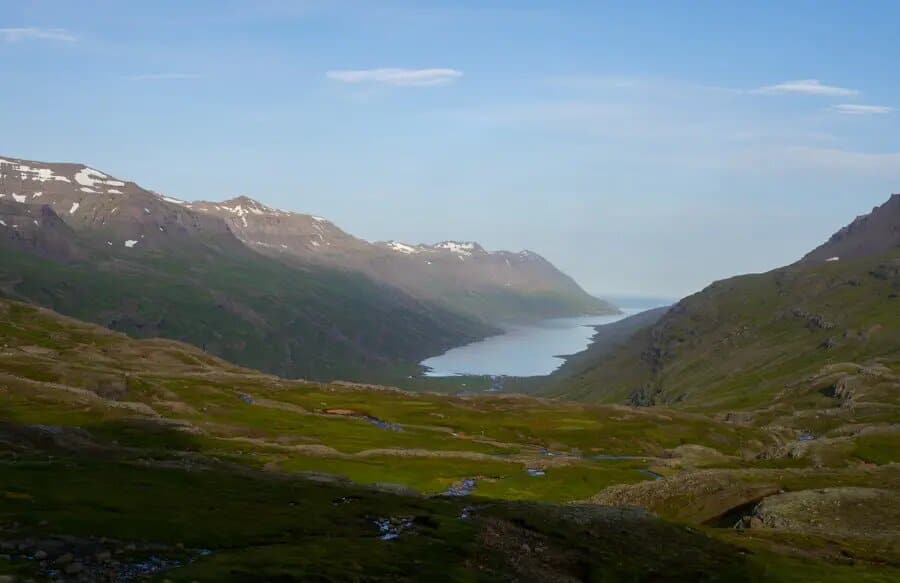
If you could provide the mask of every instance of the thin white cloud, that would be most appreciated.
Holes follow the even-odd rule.
[[[852,89],[836,86],[826,85],[815,79],[798,80],[788,81],[775,85],[762,87],[756,90],[755,93],[772,94],[801,94],[827,96],[847,96],[858,95],[859,91]]]
[[[839,113],[847,115],[858,115],[860,116],[886,114],[890,113],[894,110],[892,107],[875,105],[851,104],[840,104],[832,107],[831,109]]]
[[[372,83],[399,86],[416,86],[420,87],[446,85],[463,76],[462,72],[454,69],[444,68],[418,69],[386,68],[379,68],[375,69],[353,70],[333,70],[326,73],[327,78],[336,81],[346,83]]]
[[[822,147],[794,147],[776,148],[768,147],[745,151],[737,157],[736,165],[748,171],[756,173],[771,171],[785,172],[798,171],[812,171],[834,175],[858,175],[900,177],[900,152],[865,152]]]
[[[77,37],[64,29],[58,28],[20,27],[16,28],[0,28],[0,41],[9,44],[27,41],[39,40],[65,42],[73,42],[77,40]]]
[[[134,81],[146,81],[169,80],[191,80],[200,78],[200,75],[195,73],[153,73],[151,74],[141,74],[128,76],[127,79]]]

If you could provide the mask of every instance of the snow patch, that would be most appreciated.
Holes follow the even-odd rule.
[[[5,227],[7,226],[6,222],[2,220],[0,220],[0,225],[4,226]]]
[[[102,183],[104,179],[109,178],[104,174],[91,168],[86,167],[75,174],[74,179],[77,183],[83,186],[92,187],[98,183]]]
[[[25,203],[27,198],[26,195],[17,195],[13,193],[14,194],[11,194],[12,198],[17,202],[21,203]]]
[[[20,172],[20,180],[28,180],[44,182],[55,177],[53,171],[48,168],[41,168],[33,167],[15,162],[0,159],[0,164],[4,164],[12,166],[12,170]]]
[[[463,243],[454,241],[446,241],[433,246],[434,248],[443,249],[459,255],[470,256],[475,248],[475,244],[470,242]]]
[[[828,262],[835,262],[840,260],[840,257],[834,256],[836,257],[831,257],[825,260]]]
[[[109,189],[107,192],[111,194],[122,194],[122,191],[121,191],[117,189]]]
[[[134,247],[138,242],[137,240],[127,240],[123,243],[125,247],[130,248]]]
[[[174,204],[183,205],[187,204],[185,201],[178,199],[170,197],[165,196],[161,196],[161,197],[164,201],[169,202]]]
[[[76,173],[74,177],[75,182],[85,187],[91,188],[100,185],[104,187],[117,186],[125,186],[124,182],[110,178],[109,176],[92,168],[86,167]]]
[[[69,214],[74,214],[78,209],[80,205],[80,203],[76,202],[74,203],[73,203],[69,211]]]
[[[419,253],[419,249],[415,247],[396,241],[391,241],[385,244],[391,249],[400,253],[407,254],[412,254]]]
[[[42,196],[44,194],[40,191],[39,191],[37,193],[36,191],[33,195],[32,194],[33,198],[38,198]]]

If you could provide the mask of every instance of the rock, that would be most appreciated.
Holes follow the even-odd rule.
[[[15,583],[16,581],[16,577],[12,575],[0,575],[0,583]]]
[[[58,565],[64,565],[70,563],[74,560],[74,556],[70,553],[66,553],[61,555],[55,559],[54,563]]]
[[[48,554],[47,552],[42,549],[38,549],[34,554],[34,558],[38,560],[42,560],[47,558]]]
[[[764,528],[764,523],[758,516],[753,516],[749,518],[748,524],[747,524],[749,528],[754,529]]]
[[[79,562],[72,562],[65,567],[64,571],[68,574],[75,574],[80,573],[84,569],[83,565]]]
[[[96,553],[95,557],[98,561],[103,562],[107,562],[112,559],[111,558],[112,554],[108,551],[101,551]]]

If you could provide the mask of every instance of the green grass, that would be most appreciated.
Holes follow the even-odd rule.
[[[650,386],[654,402],[706,413],[764,408],[788,385],[834,363],[868,363],[880,358],[889,363],[900,361],[900,303],[896,296],[897,280],[876,275],[880,265],[898,260],[900,252],[893,252],[882,257],[856,261],[798,265],[763,274],[741,276],[719,282],[683,300],[654,327],[657,332],[641,331],[623,346],[595,362],[582,363],[577,370],[566,370],[548,382],[548,392],[594,402],[626,402],[638,388]],[[812,318],[821,317],[827,327],[815,325]],[[824,341],[831,339],[835,342],[830,349],[823,348]]]
[[[187,346],[164,340],[140,341],[15,303],[0,301],[0,508],[0,523],[16,521],[33,536],[100,536],[216,550],[213,554],[165,575],[176,581],[245,579],[261,573],[273,578],[394,580],[410,571],[438,580],[489,580],[511,574],[557,580],[563,575],[585,580],[641,580],[661,571],[689,579],[779,580],[792,569],[828,574],[812,561],[784,555],[803,552],[836,567],[834,581],[851,573],[815,539],[733,541],[718,531],[698,533],[614,510],[563,503],[589,499],[608,489],[666,491],[681,478],[697,478],[697,468],[719,468],[726,491],[697,487],[650,499],[624,499],[671,519],[695,523],[728,511],[761,487],[791,491],[847,485],[897,489],[895,433],[890,431],[893,372],[887,368],[877,374],[846,366],[801,382],[759,414],[757,425],[777,424],[776,429],[730,423],[721,418],[671,409],[595,405],[504,395],[462,397],[286,380],[235,367]],[[839,444],[806,456],[752,457],[786,439],[787,427],[826,432]],[[401,544],[379,540],[373,519],[387,515],[414,517],[416,534]],[[855,375],[857,407],[818,410],[833,398],[822,394],[836,374]],[[473,495],[465,499],[431,498],[465,477],[478,479]],[[857,572],[876,579],[891,571],[875,564],[891,554],[874,548]],[[463,505],[486,509],[476,519],[458,520]],[[522,545],[549,549],[542,555],[522,556]],[[361,416],[377,417],[403,430],[378,427]],[[669,476],[658,483],[639,470],[650,468]],[[862,434],[854,424],[860,419],[880,420]],[[595,454],[634,455],[637,459],[594,459]],[[333,499],[354,495],[353,503],[333,505]],[[8,567],[25,576],[26,564],[16,563]],[[528,475],[527,468],[543,468],[544,476]],[[425,496],[387,494],[410,489]]]

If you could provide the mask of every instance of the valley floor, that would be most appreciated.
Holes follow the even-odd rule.
[[[170,341],[132,339],[31,306],[2,301],[0,315],[0,572],[17,579],[222,581],[465,580],[579,581],[583,580],[890,581],[900,576],[900,447],[893,387],[900,372],[895,363],[849,365],[837,373],[868,378],[851,410],[821,393],[818,378],[791,398],[748,416],[691,413],[671,409],[579,404],[508,395],[468,397],[412,393],[369,385],[289,381],[236,367],[190,347]]]

